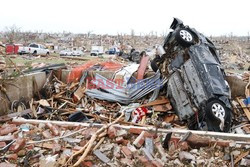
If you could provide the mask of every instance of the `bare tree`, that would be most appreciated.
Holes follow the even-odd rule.
[[[7,43],[12,44],[16,41],[19,40],[20,34],[20,28],[15,25],[11,25],[13,26],[7,27],[5,29],[4,35]]]

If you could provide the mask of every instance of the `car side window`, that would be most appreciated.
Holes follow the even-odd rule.
[[[34,44],[31,44],[30,47],[37,48],[38,48],[38,45]]]

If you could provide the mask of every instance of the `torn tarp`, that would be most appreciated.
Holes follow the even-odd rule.
[[[164,85],[167,81],[166,77],[165,79],[160,77],[160,72],[158,71],[152,76],[142,80],[137,81],[139,82],[129,84],[125,87],[121,86],[118,84],[98,74],[96,74],[95,78],[92,82],[97,88],[87,90],[86,93],[90,97],[113,102],[117,102],[125,104],[128,104],[137,100],[143,97],[149,93]]]

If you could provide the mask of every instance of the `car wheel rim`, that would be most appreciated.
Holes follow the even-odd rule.
[[[212,112],[214,115],[216,117],[220,119],[225,117],[225,111],[224,107],[220,104],[218,103],[214,103],[212,106]]]
[[[181,30],[180,33],[181,38],[186,41],[189,42],[191,42],[193,39],[192,34],[191,36],[191,32],[190,34],[189,32],[185,30]]]

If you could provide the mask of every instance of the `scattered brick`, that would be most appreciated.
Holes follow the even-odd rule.
[[[11,154],[4,156],[9,160],[17,160],[18,156],[17,154]]]
[[[12,133],[18,130],[18,129],[15,124],[10,124],[7,126],[2,126],[2,128],[0,130],[0,136],[6,135],[10,133]]]
[[[61,145],[59,144],[54,144],[53,147],[53,154],[59,153],[61,150]]]
[[[88,140],[83,140],[80,142],[80,146],[83,147],[86,145],[87,141]]]
[[[115,140],[117,144],[122,144],[124,139],[122,138],[124,137],[117,137]]]
[[[133,143],[137,148],[139,148],[144,144],[145,136],[144,138],[145,131],[142,131],[138,137],[137,137]]]
[[[93,165],[94,164],[90,161],[83,161],[82,163],[82,167],[92,167]]]
[[[52,134],[48,131],[50,130],[46,130],[42,132],[43,137],[47,139],[52,138]]]
[[[25,145],[26,143],[25,139],[19,138],[18,138],[14,144],[13,142],[13,144],[10,148],[9,150],[14,151],[16,153],[22,149]]]
[[[138,134],[139,135],[143,130],[142,129],[134,128],[130,128],[129,131],[129,133],[134,134]]]
[[[229,147],[230,143],[230,141],[225,141],[219,140],[217,141],[211,141],[212,144],[215,144],[215,142],[217,146],[224,147]]]
[[[125,140],[124,138],[122,145],[127,146],[129,142],[129,140]]]
[[[152,162],[153,166],[158,167],[163,167],[163,164],[156,160],[153,160]]]
[[[187,151],[189,148],[189,146],[187,142],[185,141],[180,142],[178,143],[178,147],[183,151]]]
[[[34,145],[27,145],[24,147],[28,150],[32,150],[34,147]]]
[[[208,138],[199,136],[194,134],[190,134],[190,136],[186,139],[188,140],[186,140],[189,145],[193,148],[197,148],[209,146],[211,142],[212,141]]]
[[[139,162],[146,167],[154,167],[154,166],[146,157],[142,156],[137,156]]]
[[[82,132],[82,136],[83,135],[85,139],[89,140],[94,133],[99,129],[96,128],[89,128],[85,130]]]
[[[154,134],[147,131],[145,131],[144,136],[144,138],[154,138]]]
[[[47,123],[46,125],[51,131],[53,135],[58,136],[59,135],[59,131],[58,127],[50,123]]]
[[[114,126],[110,126],[108,129],[108,132],[107,132],[110,139],[111,139],[115,138],[117,131]]]
[[[121,152],[125,155],[124,156],[130,159],[132,158],[132,153],[128,147],[126,146],[122,146],[121,148]]]
[[[6,146],[6,142],[0,142],[0,148],[2,148]]]

